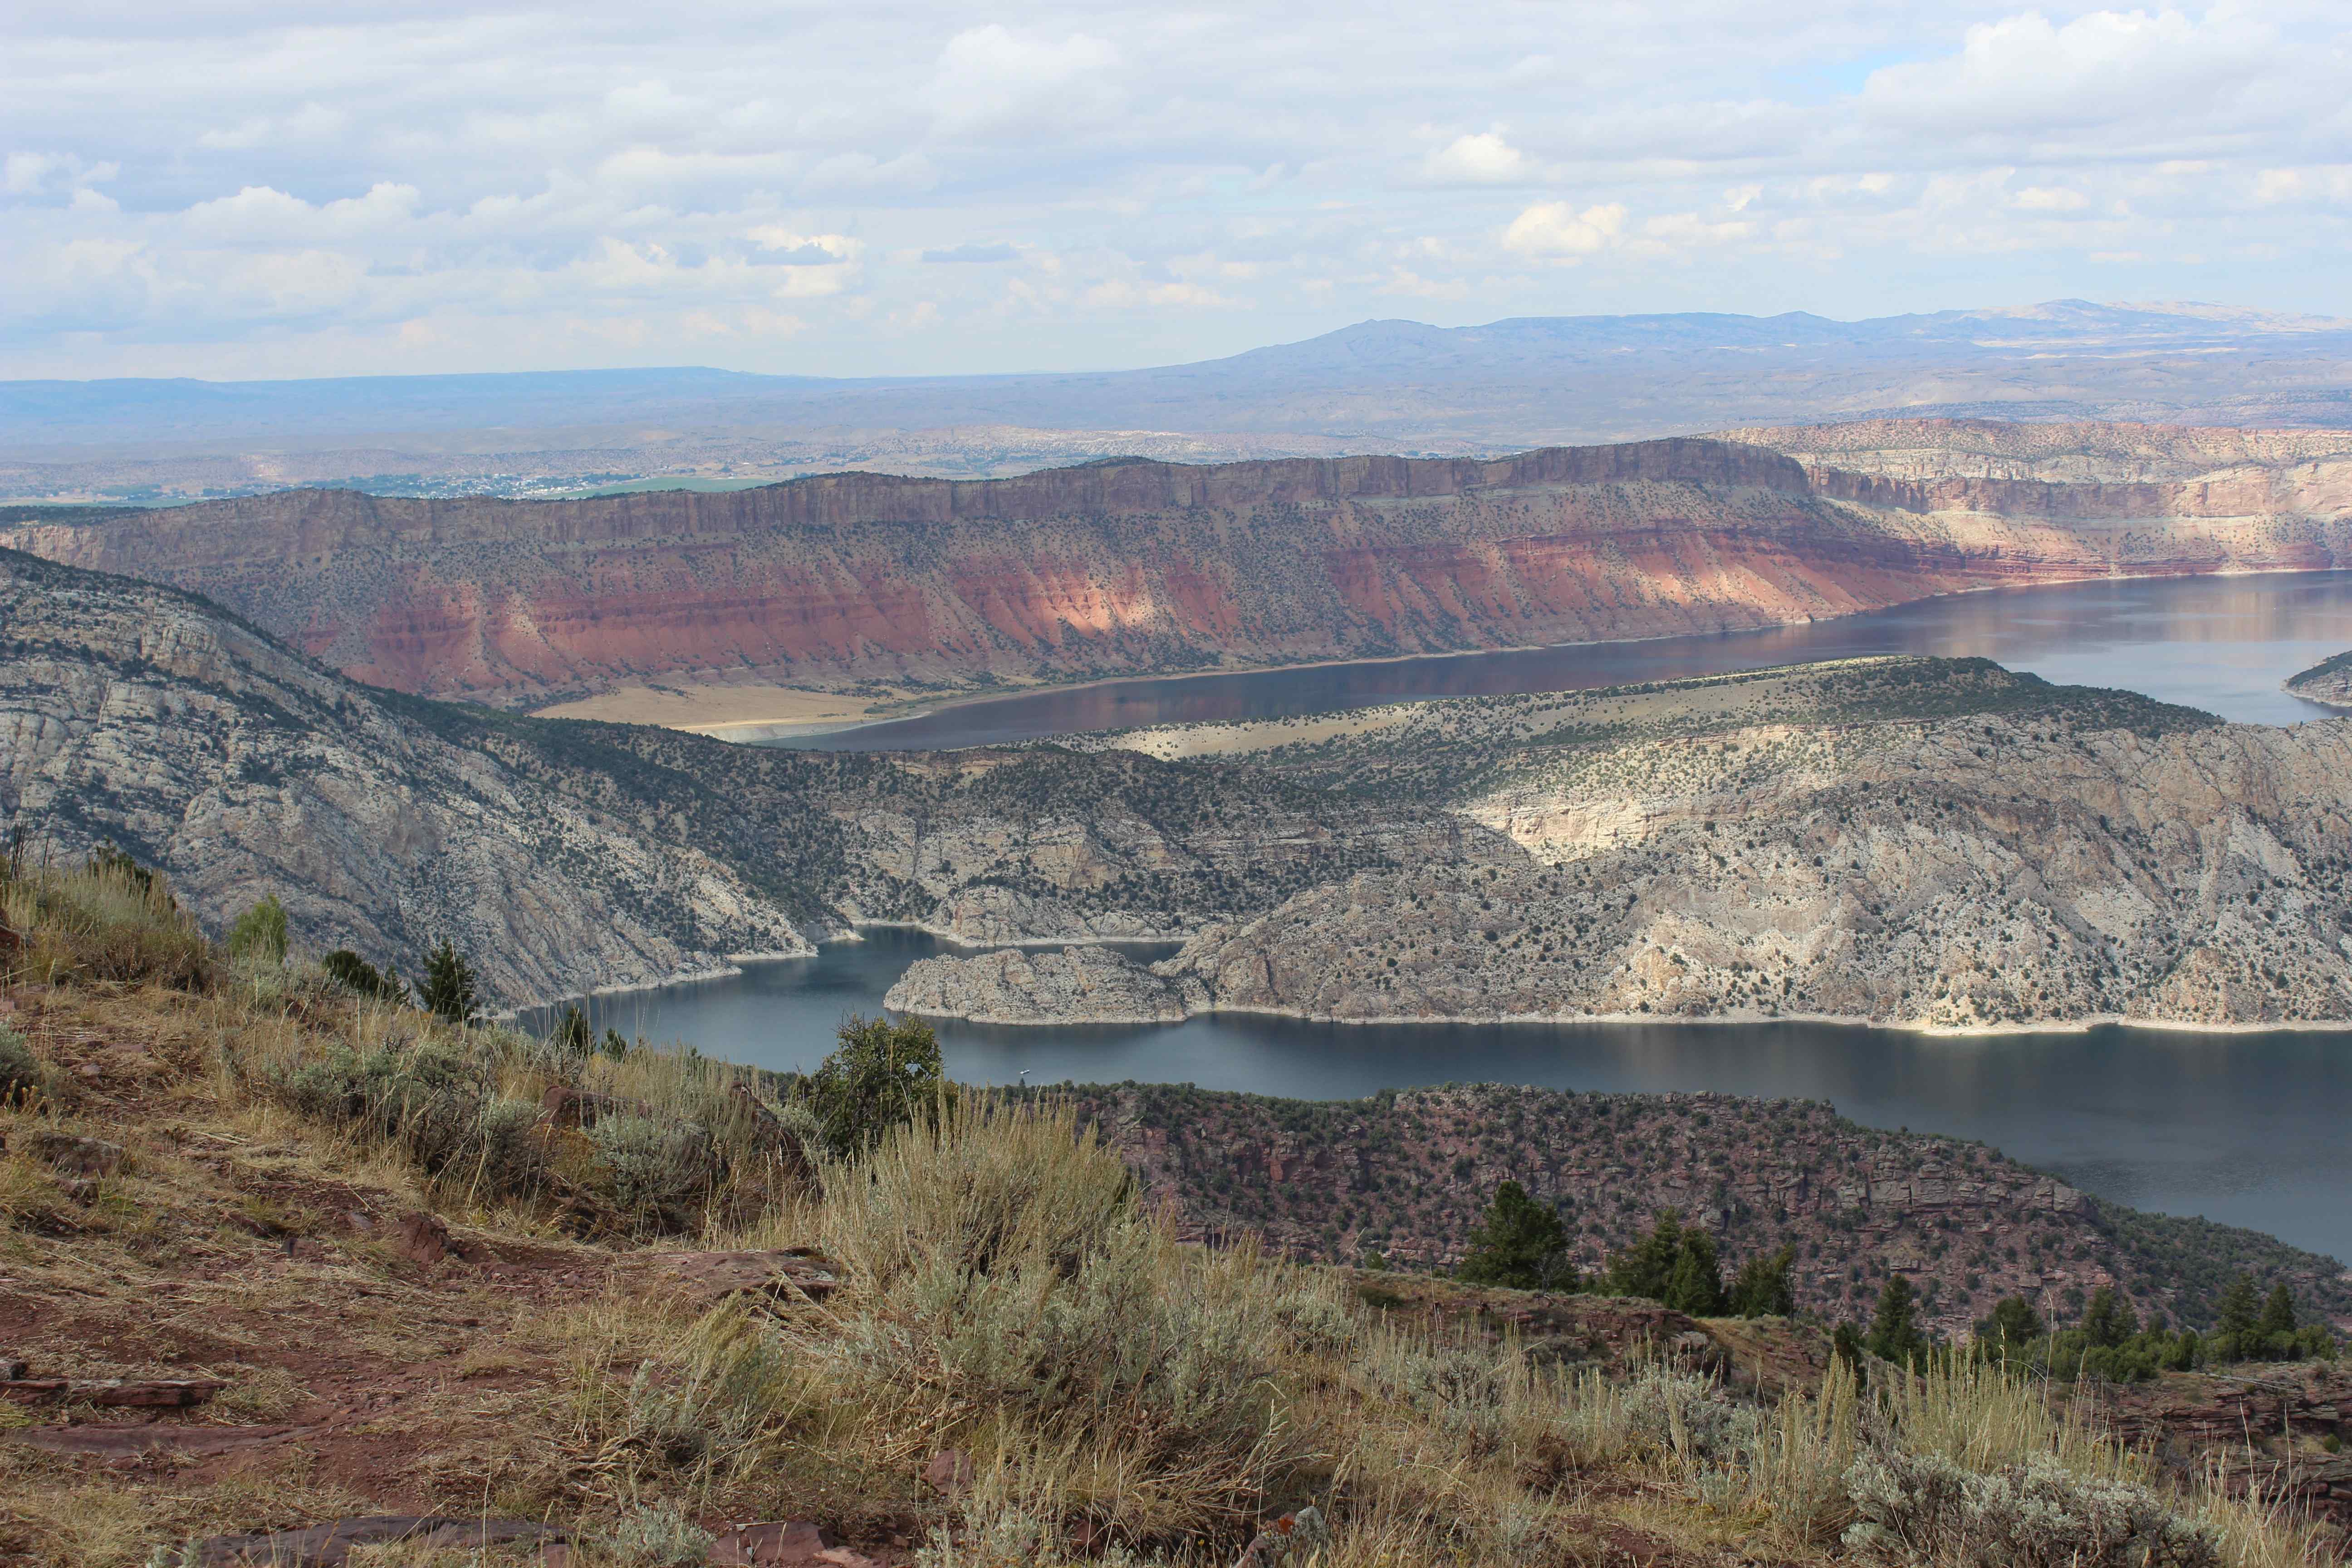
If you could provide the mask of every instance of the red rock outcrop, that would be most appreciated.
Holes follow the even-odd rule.
[[[383,498],[303,489],[91,522],[0,530],[0,542],[64,563],[171,583],[205,594],[357,678],[404,689],[523,705],[652,678],[779,679],[800,684],[1122,673],[1553,643],[1744,627],[1843,614],[1962,588],[2105,575],[2317,568],[2352,563],[2352,465],[2293,452],[2193,479],[2126,482],[1854,472],[1730,441],[1680,439],[1536,451],[1496,460],[1355,458],[1190,466],[1120,461],[969,483],[850,473],[725,494],[668,492],[549,502]]]

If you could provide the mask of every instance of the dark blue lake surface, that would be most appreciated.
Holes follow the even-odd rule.
[[[1490,1080],[1587,1089],[1696,1089],[1828,1100],[1862,1122],[1972,1137],[2124,1204],[2249,1226],[2352,1258],[2352,1031],[2225,1036],[2120,1030],[1952,1039],[1819,1025],[1330,1026],[1224,1016],[1175,1026],[1028,1029],[950,1025],[940,1030],[950,1069],[968,1082],[1165,1080],[1287,1096],[1341,1099],[1412,1084]],[[2087,583],[1958,595],[1832,621],[1753,632],[1096,685],[1028,693],[796,742],[831,749],[966,746],[1089,729],[1307,713],[1407,699],[1578,689],[1885,652],[1987,657],[2058,682],[2126,688],[2243,722],[2294,724],[2328,712],[2278,690],[2283,679],[2352,645],[2352,572]],[[598,1023],[772,1068],[807,1067],[823,1057],[844,1014],[877,1011],[892,979],[933,943],[911,933],[877,932],[809,960],[757,965],[740,976],[598,1002]]]
[[[922,716],[769,743],[834,749],[961,747],[1088,730],[1319,712],[1407,699],[1573,689],[1873,654],[1979,656],[2063,683],[2126,688],[2246,722],[2285,724],[2325,716],[2328,710],[2280,691],[2283,679],[2352,646],[2352,572],[2104,581],[1954,595],[1832,620],[1756,631],[1167,679],[1111,681],[961,704]]]
[[[2342,1258],[2352,1258],[2352,1031],[2226,1036],[2117,1029],[1965,1038],[1802,1023],[1549,1026],[1346,1026],[1221,1015],[1171,1026],[1019,1028],[947,1023],[939,1027],[950,1075],[971,1083],[1156,1080],[1300,1098],[1352,1098],[1392,1087],[1481,1080],[1600,1090],[1699,1090],[1825,1100],[1862,1122],[1975,1138],[2105,1196],[2136,1206],[2246,1225]],[[753,963],[740,976],[593,1000],[594,1024],[661,1041],[688,1040],[710,1056],[775,1068],[806,1068],[822,1058],[848,1012],[877,1013],[888,985],[912,959],[949,949],[919,933],[877,930],[863,942],[829,945],[813,959]]]

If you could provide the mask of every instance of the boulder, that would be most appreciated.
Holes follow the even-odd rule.
[[[388,1239],[396,1253],[423,1267],[431,1267],[456,1250],[446,1226],[437,1215],[422,1211],[412,1211],[402,1217],[393,1228]]]
[[[652,1264],[688,1300],[707,1310],[733,1296],[751,1296],[771,1303],[793,1304],[802,1300],[822,1301],[836,1289],[838,1281],[828,1261],[812,1248],[798,1247],[775,1250],[687,1252],[653,1255]]]
[[[388,1516],[344,1519],[302,1530],[213,1537],[196,1542],[186,1560],[194,1568],[342,1568],[357,1547],[399,1543],[419,1551],[478,1552],[491,1545],[562,1542],[567,1538],[563,1531],[526,1521],[434,1517]]]

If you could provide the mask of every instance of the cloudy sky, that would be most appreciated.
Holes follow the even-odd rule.
[[[1692,310],[1864,315],[2053,299],[2194,300],[2352,316],[2352,9],[2338,0],[2124,11],[1891,0],[1631,0],[1612,4],[1292,0],[1279,6],[905,3],[495,5],[447,0],[291,5],[271,0],[13,0],[0,43],[0,377],[152,374],[230,377],[689,363],[827,375],[1118,366],[1202,358],[1381,316],[1460,324],[1514,315]]]

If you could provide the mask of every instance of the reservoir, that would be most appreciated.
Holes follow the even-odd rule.
[[[1177,1025],[1013,1028],[952,1023],[940,1028],[950,1072],[965,1082],[1189,1081],[1208,1088],[1328,1100],[1447,1081],[1495,1081],[1591,1090],[1698,1090],[1826,1100],[1860,1122],[1977,1139],[2103,1196],[2138,1207],[2251,1226],[2339,1258],[2352,1255],[2352,1030],[2227,1035],[2116,1029],[1963,1038],[1803,1023],[1552,1026],[1342,1026],[1218,1015]],[[2127,688],[2246,723],[2297,723],[2329,712],[2278,690],[2283,679],[2352,645],[2352,572],[2088,582],[1958,595],[1836,620],[1753,632],[1097,684],[1029,692],[794,742],[829,749],[973,746],[1088,729],[1307,713],[1400,700],[1588,688],[1876,653],[1980,656],[2063,683]],[[710,1056],[775,1068],[805,1068],[824,1058],[845,1015],[877,1012],[890,984],[913,959],[945,949],[918,933],[881,931],[806,959],[754,964],[738,976],[596,1000],[596,1026],[693,1044]]]
[[[1164,679],[1120,679],[957,704],[916,717],[764,743],[835,750],[957,748],[1075,731],[1219,720],[1278,718],[1405,700],[1586,689],[1866,655],[1978,656],[2064,684],[2125,688],[2242,722],[2287,724],[2326,716],[2329,710],[2279,690],[2283,679],[2352,646],[2352,571],[2214,577],[2110,580],[1949,595],[1856,616],[1761,630],[1486,653],[1412,658]]]
[[[1585,1090],[1700,1090],[1826,1100],[1864,1124],[1974,1138],[2105,1197],[2142,1208],[2246,1226],[2345,1259],[2352,1250],[2352,1031],[2223,1035],[2117,1029],[1952,1038],[1851,1026],[1802,1024],[1329,1025],[1246,1015],[1213,1015],[1175,1025],[1004,1027],[950,1021],[937,1024],[950,1076],[970,1083],[1162,1081],[1304,1099],[1350,1099],[1394,1087],[1483,1080]],[[806,1069],[823,1059],[847,1013],[878,1014],[887,988],[915,958],[956,950],[918,932],[879,929],[808,959],[754,963],[736,976],[593,999],[593,1024],[658,1041],[689,1041],[708,1055],[776,1069]],[[552,1022],[544,1009],[524,1018],[536,1030]]]

